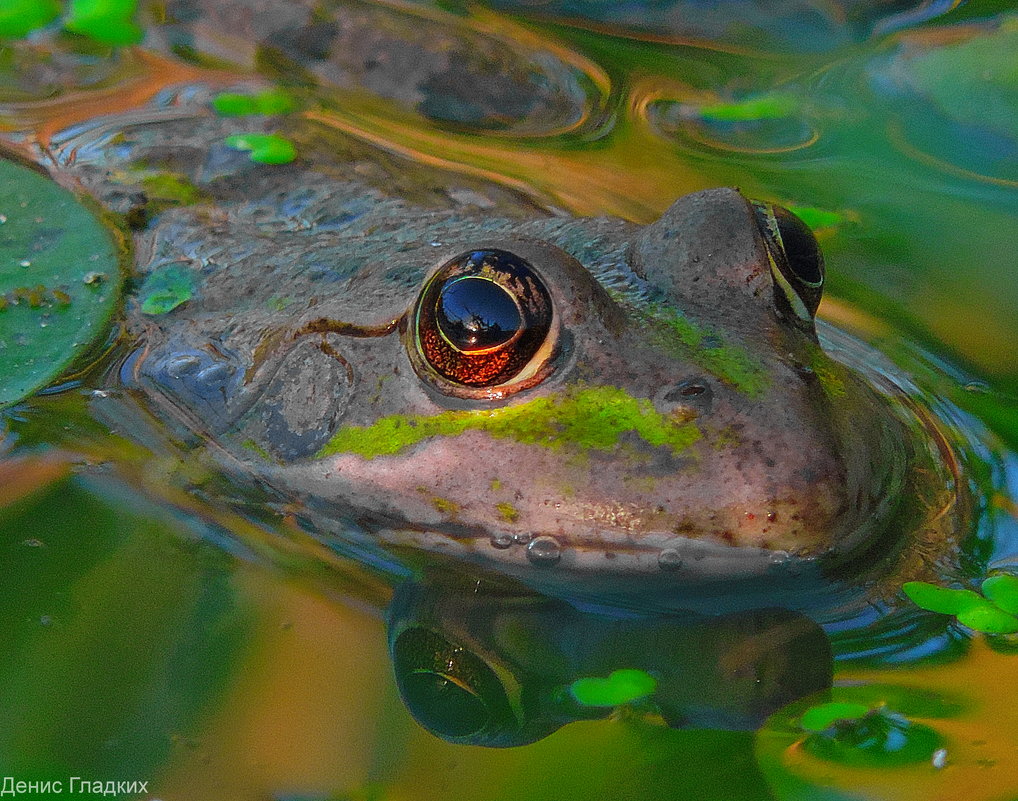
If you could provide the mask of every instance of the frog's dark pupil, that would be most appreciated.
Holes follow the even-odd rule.
[[[465,277],[451,282],[444,287],[437,302],[436,315],[438,324],[447,340],[456,348],[466,352],[482,350],[500,345],[511,339],[524,323],[520,309],[505,289],[492,281],[483,278]]]
[[[824,280],[823,265],[823,258],[816,240],[810,228],[797,216],[783,207],[773,206],[773,213],[779,229],[786,256],[790,267],[801,280],[809,284],[819,284]]]

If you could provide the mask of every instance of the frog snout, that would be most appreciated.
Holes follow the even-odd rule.
[[[154,351],[140,349],[131,355],[121,368],[121,379],[126,386],[141,386],[147,391],[155,391],[179,409],[200,420],[206,432],[217,435],[228,429],[236,415],[236,400],[240,393],[244,377],[243,367],[233,355],[223,351],[190,347],[165,347]]]

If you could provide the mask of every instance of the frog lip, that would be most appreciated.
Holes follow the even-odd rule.
[[[513,580],[543,594],[611,608],[718,614],[772,606],[803,610],[824,610],[845,608],[862,591],[853,584],[832,582],[825,569],[826,555],[810,555],[698,541],[666,533],[641,535],[637,543],[628,535],[600,536],[597,547],[564,546],[556,559],[532,560],[533,544],[546,544],[551,538],[543,534],[499,549],[488,534],[468,538],[434,530],[385,529],[372,532],[373,547],[390,554],[426,552],[435,565],[457,572],[480,570],[496,578]],[[660,556],[666,552],[677,554],[664,560]]]

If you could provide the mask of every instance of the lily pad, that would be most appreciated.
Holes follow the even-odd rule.
[[[0,408],[23,399],[57,378],[107,327],[117,303],[121,281],[117,246],[111,233],[75,196],[39,173],[11,161],[0,159]]]

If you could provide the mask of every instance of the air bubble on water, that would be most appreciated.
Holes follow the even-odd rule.
[[[939,769],[944,768],[947,762],[947,749],[943,748],[939,748],[932,754],[931,763],[934,768]]]
[[[27,260],[21,260],[18,265],[24,268],[28,268],[31,267],[32,263],[31,261],[26,259]]]
[[[980,394],[990,393],[991,389],[989,385],[980,381],[969,381],[963,385],[963,389],[968,392]]]
[[[516,542],[512,534],[503,532],[499,533],[493,533],[490,537],[490,543],[495,549],[503,550],[509,548]]]
[[[442,242],[438,240],[433,240],[428,244],[432,247],[438,247],[442,246]]]
[[[533,539],[527,547],[526,554],[529,561],[536,566],[543,567],[553,566],[561,560],[562,548],[558,541],[550,536],[540,536]]]
[[[519,544],[526,544],[530,542],[533,538],[532,534],[528,532],[521,532],[514,535],[513,536],[514,541]]]
[[[781,572],[789,569],[791,562],[791,558],[787,551],[776,551],[769,556],[769,570],[772,572]]]
[[[672,548],[668,548],[661,550],[658,556],[658,565],[661,570],[668,571],[674,571],[681,568],[684,561],[679,551]]]

